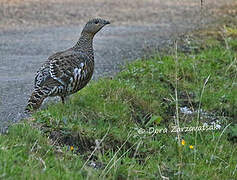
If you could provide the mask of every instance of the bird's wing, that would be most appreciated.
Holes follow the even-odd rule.
[[[34,87],[35,89],[45,86],[50,86],[61,85],[51,77],[50,70],[50,61],[64,53],[64,51],[61,52],[58,52],[49,57],[47,61],[43,64],[37,72],[35,78],[35,82]]]
[[[83,72],[85,69],[87,65],[87,62],[90,61],[89,57],[83,53],[71,50],[72,51],[67,51],[63,53],[61,53],[57,55],[51,56],[51,59],[49,59],[49,71],[52,78],[61,84],[61,85],[66,86],[79,76],[80,76],[85,72]]]
[[[75,82],[78,83],[78,80],[83,80],[88,74],[89,73],[88,68],[90,60],[90,59],[87,55],[80,52],[75,51],[71,50],[67,50],[67,51],[57,53],[49,57],[45,64],[40,68],[36,75],[35,80],[35,88],[39,88],[44,86],[49,87],[62,86],[66,87],[69,86],[73,86],[72,89],[76,86]]]

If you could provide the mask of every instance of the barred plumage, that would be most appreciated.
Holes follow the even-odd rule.
[[[75,46],[65,51],[59,52],[49,57],[45,63],[38,71],[35,78],[34,90],[28,102],[26,109],[27,112],[38,109],[46,97],[50,96],[60,96],[63,103],[66,96],[74,93],[85,87],[90,80],[93,74],[94,68],[93,38],[96,33],[107,24],[111,24],[107,21],[102,19],[93,19],[88,22],[85,26],[77,43]]]

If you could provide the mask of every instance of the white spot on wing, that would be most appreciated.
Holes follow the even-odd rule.
[[[81,69],[75,68],[74,71],[74,78],[75,80],[80,77]]]
[[[70,81],[71,84],[73,82],[73,78],[71,76]]]
[[[78,68],[75,68],[74,70],[74,74],[78,74]]]

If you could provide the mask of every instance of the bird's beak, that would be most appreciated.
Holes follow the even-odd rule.
[[[109,21],[105,21],[104,24],[106,25],[111,23]]]

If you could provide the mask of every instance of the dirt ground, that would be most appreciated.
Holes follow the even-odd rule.
[[[33,86],[34,74],[40,66],[51,54],[68,48],[75,44],[78,38],[83,25],[90,19],[96,17],[100,17],[111,21],[111,25],[99,32],[94,41],[95,57],[96,64],[94,78],[107,75],[114,75],[119,69],[120,65],[132,60],[149,54],[163,44],[168,42],[173,38],[182,33],[198,28],[202,28],[215,21],[221,16],[237,16],[237,2],[234,0],[204,0],[201,7],[201,0],[138,0],[120,0],[116,1],[108,0],[8,0],[0,0],[0,128],[19,120],[19,114],[24,108]]]
[[[90,18],[99,17],[112,20],[114,26],[123,25],[137,25],[141,26],[156,25],[161,25],[169,23],[173,23],[184,20],[184,21],[188,21],[193,24],[198,23],[201,9],[201,0],[155,0],[118,0],[116,1],[108,0],[33,0],[0,0],[0,14],[1,20],[0,25],[1,29],[17,28],[21,27],[26,28],[30,26],[34,27],[51,26],[77,25],[81,25]],[[206,18],[211,14],[236,14],[237,6],[235,0],[203,0],[202,13],[202,18]],[[236,6],[232,6],[234,1]],[[222,6],[228,6],[225,8]]]

